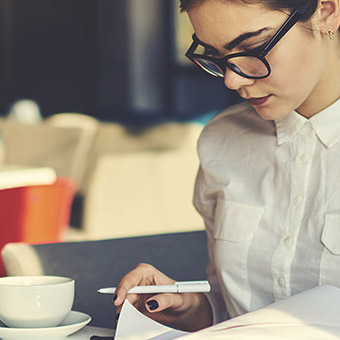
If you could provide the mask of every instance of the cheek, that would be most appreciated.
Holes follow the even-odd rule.
[[[323,56],[320,52],[322,50],[315,39],[304,35],[302,39],[297,39],[289,44],[283,44],[270,56],[267,57],[272,69],[272,73],[268,80],[274,88],[278,89],[282,94],[286,93],[295,97],[299,95],[306,97],[312,90],[320,79],[323,71],[325,62]]]

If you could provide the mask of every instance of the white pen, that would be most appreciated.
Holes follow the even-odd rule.
[[[206,281],[183,281],[181,282],[176,282],[171,285],[158,285],[138,286],[131,288],[127,293],[142,294],[166,293],[185,293],[206,292],[210,292],[210,284]],[[109,294],[114,294],[117,287],[109,287],[107,288],[101,288],[97,290],[98,293]]]

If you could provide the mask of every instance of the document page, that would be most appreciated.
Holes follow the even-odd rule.
[[[186,340],[200,339],[219,340],[293,340],[340,340],[340,289],[336,287],[328,285],[319,286],[277,302],[253,312],[248,313],[213,326],[199,332],[193,333],[186,338]]]
[[[311,289],[265,307],[253,312],[242,315],[197,332],[191,333],[182,332],[160,324],[143,315],[127,301],[125,301],[120,315],[115,340],[170,340],[184,335],[186,340],[198,340],[202,339],[217,340],[328,340],[340,340],[340,289],[329,285],[324,285]]]
[[[119,317],[119,321],[116,329],[115,340],[145,340],[149,339],[158,340],[169,340],[174,339],[180,336],[188,334],[187,332],[179,331],[161,324],[147,317],[140,312],[134,307],[126,300],[125,300]]]

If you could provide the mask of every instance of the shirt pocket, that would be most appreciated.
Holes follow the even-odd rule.
[[[325,223],[322,231],[321,240],[322,244],[325,246],[321,256],[320,267],[320,271],[319,284],[329,284],[337,286],[340,286],[340,276],[338,275],[340,266],[340,215],[328,214],[325,219]]]
[[[214,235],[215,239],[219,239],[236,243],[243,243],[250,239],[254,233],[262,217],[264,208],[257,207],[242,203],[226,200],[219,200],[217,206],[215,217],[215,222]]]
[[[321,237],[321,241],[324,245],[332,254],[336,255],[340,255],[340,215],[328,214],[326,217],[324,226]]]
[[[214,237],[214,255],[216,270],[221,281],[221,287],[228,287],[228,295],[236,314],[239,314],[250,309],[251,303],[251,297],[249,284],[248,261],[249,251],[253,236],[261,220],[264,209],[246,204],[227,200],[218,200],[215,214]],[[239,304],[242,299],[242,306]]]

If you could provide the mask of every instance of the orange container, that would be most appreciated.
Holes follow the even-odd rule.
[[[58,177],[54,183],[49,185],[42,185],[30,186],[0,190],[0,250],[6,244],[10,242],[41,243],[54,242],[63,241],[68,226],[75,189],[75,185],[70,179],[62,177]],[[0,276],[3,276],[5,273],[2,261],[0,261]]]

